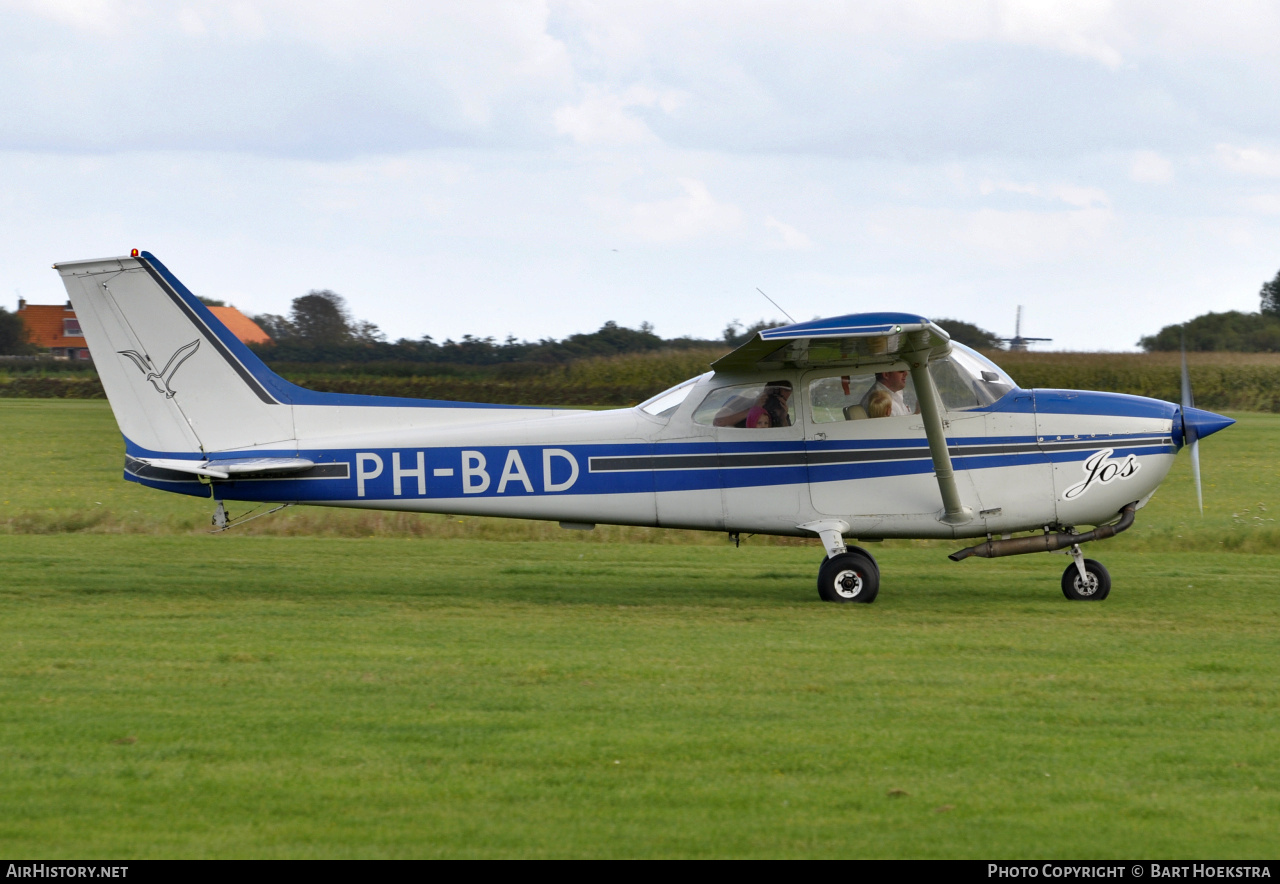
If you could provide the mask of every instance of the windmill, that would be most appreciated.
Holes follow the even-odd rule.
[[[1018,305],[1016,314],[1015,333],[1014,337],[1010,338],[1001,338],[1000,340],[1009,345],[1010,351],[1019,352],[1028,351],[1028,343],[1037,342],[1048,342],[1053,340],[1049,338],[1033,337],[1023,337],[1021,334],[1021,324],[1022,306]]]

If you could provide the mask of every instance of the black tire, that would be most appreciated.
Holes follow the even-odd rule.
[[[879,571],[873,559],[861,552],[847,552],[824,561],[819,571],[818,584],[819,596],[825,601],[841,603],[871,603],[876,599],[879,587]]]
[[[877,580],[879,583],[880,572],[878,563],[870,552],[864,548],[856,546],[847,546],[846,553],[855,553],[861,555],[867,559],[875,571]]]
[[[1063,594],[1069,600],[1085,600],[1100,601],[1106,599],[1111,589],[1111,579],[1108,571],[1101,563],[1091,559],[1084,559],[1084,565],[1089,578],[1087,583],[1082,581],[1077,567],[1073,561],[1064,571],[1061,583]]]

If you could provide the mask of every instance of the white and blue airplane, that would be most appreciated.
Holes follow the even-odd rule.
[[[1199,484],[1197,441],[1234,421],[1191,406],[1185,370],[1182,405],[1137,396],[1071,390],[1022,390],[1000,368],[922,316],[896,312],[852,314],[760,331],[706,372],[631,408],[591,411],[323,393],[304,389],[276,375],[244,345],[154,256],[134,250],[129,257],[57,263],[126,445],[125,479],[161,490],[213,499],[215,527],[229,527],[225,501],[332,506],[554,520],[566,528],[591,528],[600,523],[679,528],[820,538],[827,554],[819,570],[819,596],[831,602],[872,602],[879,589],[879,567],[866,549],[848,544],[893,538],[980,539],[950,556],[953,560],[1061,550],[1073,557],[1062,576],[1067,599],[1104,599],[1112,582],[1106,568],[1081,553],[1080,545],[1126,531],[1169,471],[1179,448],[1190,447]]]

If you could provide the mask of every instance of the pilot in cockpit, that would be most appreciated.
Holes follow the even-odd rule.
[[[860,404],[869,417],[909,416],[912,412],[906,404],[903,397],[908,375],[908,371],[893,371],[876,373],[876,381],[863,398]]]

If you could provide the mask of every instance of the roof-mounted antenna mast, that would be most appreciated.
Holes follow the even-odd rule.
[[[795,322],[794,318],[786,311],[761,289],[757,286],[757,291],[771,303],[776,308],[781,312],[794,324]]]

